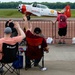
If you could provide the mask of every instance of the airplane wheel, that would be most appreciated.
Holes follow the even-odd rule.
[[[30,20],[30,16],[27,16],[27,20]]]

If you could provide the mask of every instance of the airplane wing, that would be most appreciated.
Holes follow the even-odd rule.
[[[41,16],[40,12],[36,11],[31,11],[32,15]]]

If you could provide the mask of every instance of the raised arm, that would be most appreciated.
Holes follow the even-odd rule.
[[[27,18],[25,14],[23,15],[23,19],[25,22],[24,21],[26,31],[29,30],[31,31],[32,29],[32,24],[30,24],[30,28],[29,29]]]
[[[23,38],[23,40],[26,36],[24,32],[21,28],[18,22],[13,23],[15,24],[15,27],[20,34]]]

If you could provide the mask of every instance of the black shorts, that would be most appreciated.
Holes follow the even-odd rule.
[[[65,36],[67,33],[67,27],[63,28],[59,28],[58,34],[60,35],[58,36]]]

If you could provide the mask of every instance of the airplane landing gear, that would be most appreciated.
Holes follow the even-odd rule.
[[[30,20],[30,16],[28,14],[27,19],[28,20]]]

